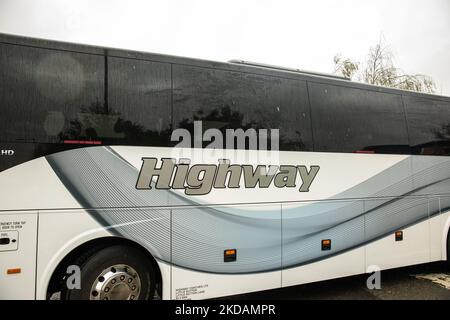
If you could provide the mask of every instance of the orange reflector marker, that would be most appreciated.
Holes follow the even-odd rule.
[[[329,239],[326,239],[322,240],[321,246],[323,251],[327,250],[331,250],[331,240]]]
[[[237,250],[235,249],[226,249],[228,250],[224,250],[224,262],[231,262],[236,261],[237,257]]]
[[[7,274],[9,275],[16,274],[20,274],[21,272],[21,268],[14,268],[10,269],[7,269]]]

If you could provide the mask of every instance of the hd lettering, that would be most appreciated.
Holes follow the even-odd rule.
[[[244,165],[230,164],[229,159],[219,159],[218,165],[212,164],[201,164],[191,165],[189,159],[181,159],[177,165],[175,159],[169,158],[163,158],[159,166],[157,158],[142,158],[142,164],[136,185],[136,189],[147,190],[152,189],[152,179],[156,177],[155,189],[184,189],[185,194],[190,195],[203,195],[207,194],[214,188],[254,188],[258,186],[260,188],[267,188],[272,184],[278,188],[298,188],[298,192],[308,192],[310,187],[321,167],[317,166],[289,165],[259,165],[255,167],[251,165]],[[300,184],[298,181],[298,176],[300,179]]]

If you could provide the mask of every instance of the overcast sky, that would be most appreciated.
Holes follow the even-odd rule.
[[[438,85],[437,92],[450,97],[450,0],[309,0],[305,1],[233,0],[222,1],[204,0],[189,1],[163,0],[158,1],[142,0],[0,0],[0,32],[66,41],[223,61],[240,59],[323,72],[333,72],[333,56],[337,53],[362,61],[370,48],[383,36],[394,52],[396,65],[408,73],[420,73],[432,76]]]

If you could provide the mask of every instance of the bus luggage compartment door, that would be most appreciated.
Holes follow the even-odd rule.
[[[35,280],[37,224],[38,216],[37,212],[33,211],[27,212],[16,212],[0,213],[0,300],[7,299],[35,299]]]
[[[231,295],[248,292],[277,288],[281,287],[281,205],[277,204],[262,205],[227,205],[211,207],[183,208],[172,209],[172,299],[200,299]]]

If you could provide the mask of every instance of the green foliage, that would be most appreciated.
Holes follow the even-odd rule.
[[[359,69],[359,63],[353,61],[347,58],[344,58],[339,54],[334,57],[335,70],[334,71],[335,74],[339,74],[347,78],[352,79]]]

